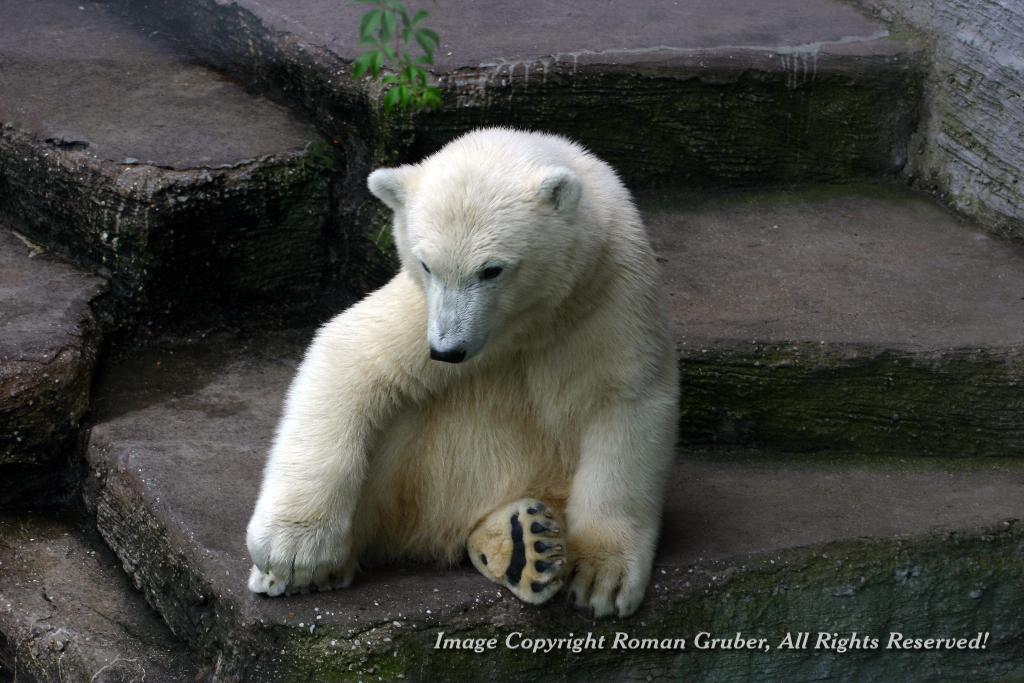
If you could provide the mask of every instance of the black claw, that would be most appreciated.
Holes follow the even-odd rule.
[[[531,532],[535,534],[543,533],[548,530],[548,524],[534,521],[531,525]]]
[[[538,593],[542,591],[550,585],[550,581],[546,582],[531,582],[531,589],[533,592]]]
[[[554,563],[546,561],[540,560],[535,561],[535,568],[538,573],[543,573],[547,571]]]
[[[486,556],[487,555],[481,554],[479,557],[480,562],[484,565],[488,565],[488,560]]]
[[[542,553],[547,551],[553,547],[551,544],[546,543],[542,541],[536,541],[534,544],[534,550],[539,553]]]
[[[538,511],[536,507],[527,507],[527,513],[531,515],[537,514]]]

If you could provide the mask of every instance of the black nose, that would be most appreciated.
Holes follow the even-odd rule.
[[[460,363],[466,358],[466,351],[459,349],[444,351],[440,351],[432,347],[430,349],[430,359],[435,360],[452,363]]]

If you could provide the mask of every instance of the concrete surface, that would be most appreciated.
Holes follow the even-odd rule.
[[[77,443],[79,423],[88,407],[92,373],[102,336],[90,305],[105,289],[101,280],[46,255],[12,233],[7,225],[0,221],[0,483],[0,507],[22,502],[66,501],[72,492],[78,464]]]
[[[33,239],[110,280],[111,291],[104,317],[115,324],[175,315],[176,307],[202,299],[201,311],[266,306],[291,293],[301,302],[330,276],[332,222],[328,189],[339,162],[312,129],[275,103],[246,93],[237,83],[193,63],[114,18],[106,7],[96,3],[54,0],[26,3],[0,1],[0,196],[0,213]]]
[[[4,21],[0,34],[0,121],[28,131],[58,149],[81,150],[98,159],[131,165],[140,164],[177,169],[207,168],[233,165],[292,150],[302,150],[312,137],[310,130],[275,103],[249,95],[229,79],[201,66],[185,63],[180,56],[117,21],[103,6],[94,2],[67,2],[63,0],[37,0],[30,3],[2,0],[0,8]]]
[[[1016,456],[1024,454],[1024,394],[1024,251],[970,228],[923,194],[888,186],[849,186],[707,196],[691,192],[654,192],[642,202],[651,235],[664,261],[673,328],[680,350],[683,396],[682,437],[689,443],[755,444],[795,451],[846,450],[858,453]]]
[[[113,5],[145,27],[177,41],[202,59],[260,90],[303,107],[323,131],[363,165],[419,158],[474,126],[502,124],[560,132],[581,140],[633,181],[682,177],[704,184],[741,183],[765,179],[813,179],[858,177],[896,173],[905,159],[905,146],[917,114],[916,48],[888,39],[886,27],[833,0],[772,0],[768,3],[653,0],[626,5],[604,1],[505,3],[494,0],[417,5],[432,12],[428,24],[442,36],[434,72],[444,92],[444,106],[433,114],[408,117],[382,115],[379,88],[350,79],[362,5],[321,0],[244,0],[229,4],[205,0],[114,0]]]
[[[750,0],[651,0],[629,4],[628,9],[613,0],[547,0],[511,4],[497,0],[479,0],[440,4],[422,1],[406,3],[410,13],[423,9],[431,13],[424,25],[438,31],[443,43],[436,55],[435,70],[438,74],[502,64],[526,66],[546,59],[583,63],[632,64],[669,59],[688,52],[719,50],[805,53],[809,56],[831,51],[864,55],[885,54],[895,47],[883,39],[889,34],[884,24],[867,18],[851,7],[831,0],[766,0],[758,3]],[[310,45],[325,47],[347,60],[354,59],[362,50],[357,47],[359,21],[366,8],[355,3],[339,3],[328,0],[242,0],[238,4],[274,31],[293,34]]]
[[[182,642],[176,640],[120,570],[115,557],[100,541],[81,530],[75,522],[34,514],[0,515],[0,665],[19,681],[77,681],[94,683],[177,683],[194,680],[198,668]]]
[[[470,569],[403,566],[370,571],[349,591],[268,601],[245,592],[244,530],[282,397],[309,332],[242,341],[220,337],[157,345],[112,365],[99,384],[86,498],[106,543],[192,653],[171,642],[93,541],[50,519],[0,518],[0,632],[8,671],[16,649],[25,675],[132,680],[143,657],[146,680],[178,680],[193,673],[185,658],[216,662],[218,677],[266,680],[405,675],[414,680],[478,677],[649,680],[653,675],[735,681],[742,672],[883,680],[1022,676],[1021,536],[1024,466],[1019,458],[880,459],[876,455],[1006,456],[1024,454],[1024,281],[1021,251],[978,234],[914,194],[877,187],[702,197],[692,192],[647,193],[644,212],[666,267],[684,387],[683,447],[673,477],[654,583],[635,629],[669,634],[703,624],[725,631],[754,628],[915,629],[920,633],[992,630],[992,648],[974,659],[882,654],[704,658],[673,653],[591,658],[436,657],[429,646],[440,629],[487,635],[520,627],[541,634],[608,629],[558,604],[536,611],[499,592]],[[828,0],[645,2],[623,13],[621,3],[531,3],[498,13],[496,1],[427,8],[444,40],[436,70],[447,96],[444,110],[413,121],[379,119],[373,91],[351,83],[346,72],[360,6],[317,0],[112,2],[135,17],[131,28],[98,4],[0,2],[0,207],[29,232],[104,270],[115,294],[148,314],[180,306],[179,290],[229,306],[263,296],[305,300],[347,256],[328,213],[333,202],[359,206],[363,190],[332,197],[378,161],[422,156],[468,127],[495,122],[543,127],[576,136],[637,181],[664,178],[714,184],[892,175],[904,166],[919,93],[918,53],[851,9]],[[317,133],[281,108],[178,56],[181,46],[254,88],[304,109],[347,158],[316,144]],[[693,449],[706,443],[768,445],[795,450],[845,449],[842,455],[782,456],[755,449],[726,453]],[[38,259],[12,281],[34,287],[11,310],[23,321],[43,289]],[[77,375],[71,426],[89,394]],[[3,358],[37,348],[19,338]],[[0,295],[8,250],[0,232]]]
[[[925,195],[889,186],[845,186],[713,195],[664,191],[647,195],[643,203],[647,226],[665,266],[667,288],[671,296],[671,318],[677,339],[689,347],[727,338],[747,342],[811,342],[869,344],[909,350],[938,350],[983,347],[1009,347],[1024,343],[1024,249],[993,238],[959,219]]]
[[[288,674],[299,677],[351,667],[369,651],[369,633],[387,631],[386,643],[447,628],[471,629],[525,619],[536,625],[555,617],[566,630],[592,629],[589,621],[555,606],[536,613],[523,610],[468,567],[451,570],[407,565],[364,572],[351,590],[274,600],[253,597],[244,588],[249,565],[244,545],[244,529],[256,495],[262,465],[284,394],[309,334],[295,334],[245,343],[219,339],[191,345],[156,347],[109,368],[101,381],[88,457],[91,471],[87,496],[102,535],[173,629],[210,657],[223,650],[225,670],[257,680]],[[779,458],[752,451],[728,458],[683,450],[675,467],[652,595],[636,620],[643,625],[681,613],[667,606],[688,593],[690,568],[715,566],[711,574],[735,572],[768,556],[779,559],[778,572],[788,571],[779,553],[795,547],[868,537],[885,544],[958,530],[968,535],[1024,514],[1024,460],[884,460]],[[430,657],[424,646],[409,652],[396,645],[385,645],[389,657]],[[900,551],[885,549],[885,557],[897,557]],[[799,571],[786,580],[801,582]],[[494,610],[506,616],[495,623]]]

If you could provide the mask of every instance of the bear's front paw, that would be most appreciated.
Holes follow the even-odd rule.
[[[537,499],[523,499],[496,510],[483,520],[469,536],[467,548],[472,563],[483,575],[508,588],[521,600],[534,604],[544,603],[561,588],[566,568],[565,543],[562,537],[562,527],[554,511]]]
[[[347,564],[338,570],[330,570],[314,573],[314,578],[310,583],[301,585],[295,580],[290,581],[286,578],[282,578],[270,571],[265,572],[253,565],[250,572],[248,587],[251,592],[265,594],[269,597],[276,597],[285,593],[303,592],[311,587],[319,591],[330,590],[349,587],[357,569],[353,562]]]
[[[251,570],[248,585],[252,592],[265,594],[271,597],[305,591],[309,589],[326,590],[349,586],[357,569],[356,563],[350,556],[350,540],[347,526],[293,521],[256,514],[250,522],[247,537],[247,543],[254,565]]]
[[[599,618],[616,615],[620,617],[628,616],[636,611],[643,599],[649,579],[649,570],[641,570],[638,562],[628,560],[626,553],[615,551],[606,547],[574,542],[570,538],[574,564],[574,570],[568,591],[570,601],[580,608],[592,609],[595,617]]]

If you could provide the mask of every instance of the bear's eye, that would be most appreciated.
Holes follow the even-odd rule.
[[[480,279],[485,280],[493,279],[497,277],[503,272],[503,268],[499,266],[492,266],[483,269],[480,273]]]
[[[427,265],[423,262],[421,260],[421,265],[426,273],[430,274],[432,272],[431,271]]]

